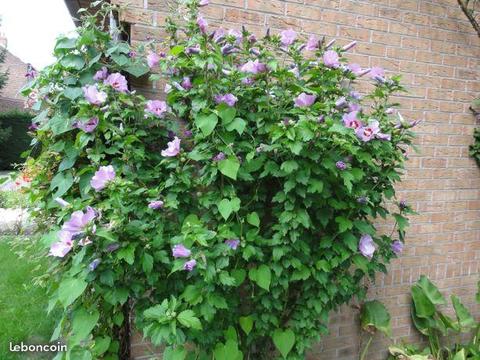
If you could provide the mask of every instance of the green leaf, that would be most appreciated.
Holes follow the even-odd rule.
[[[109,347],[111,342],[111,338],[108,336],[104,336],[106,337],[99,337],[95,338],[95,344],[93,348],[93,350],[94,354],[98,356],[101,355],[107,351]]]
[[[236,109],[233,107],[229,107],[228,105],[221,103],[217,108],[218,114],[222,120],[222,124],[225,125],[229,124],[235,117],[236,113]]]
[[[134,263],[134,259],[135,247],[132,245],[127,246],[129,247],[125,247],[117,251],[116,255],[119,260],[123,259],[124,260],[130,265],[132,265]]]
[[[177,319],[182,325],[186,327],[191,328],[198,330],[202,330],[202,326],[200,321],[195,315],[194,311],[190,310],[185,310],[178,314]]]
[[[272,339],[277,349],[279,350],[285,360],[292,349],[295,343],[295,336],[294,332],[290,329],[283,331],[280,329],[276,329],[272,337]]]
[[[200,129],[204,136],[209,136],[214,130],[218,122],[218,116],[213,113],[209,114],[211,115],[199,114],[197,115],[195,119],[195,123]]]
[[[82,340],[86,338],[91,332],[97,323],[99,319],[100,315],[98,311],[94,310],[90,312],[83,308],[80,308],[74,312],[73,316],[72,325],[73,336],[69,339],[72,343],[77,344]]]
[[[412,298],[414,305],[415,309],[415,313],[418,317],[423,318],[427,318],[432,317],[435,313],[436,309],[434,304],[430,301],[421,287],[416,283],[411,289]]]
[[[259,227],[260,223],[260,220],[258,214],[255,212],[253,212],[247,215],[247,222],[252,225],[256,227]]]
[[[240,326],[247,336],[250,333],[253,327],[253,323],[254,323],[253,319],[251,316],[248,316],[244,317],[240,317],[239,320]]]
[[[83,91],[81,87],[67,87],[63,92],[64,96],[72,100],[74,100],[79,97],[83,94]]]
[[[186,358],[187,354],[187,350],[182,346],[178,346],[176,347],[166,347],[163,353],[163,355],[162,359],[165,360],[183,360]]]
[[[81,70],[85,65],[85,61],[82,56],[79,55],[69,54],[65,56],[60,60],[60,64],[66,68],[71,69],[77,70]]]
[[[452,302],[455,312],[457,320],[461,330],[464,332],[476,326],[475,320],[474,319],[466,307],[461,303],[459,298],[457,296],[453,295],[451,297]]]
[[[339,230],[340,232],[344,232],[353,228],[353,223],[348,219],[342,216],[337,216],[335,219],[339,226]]]
[[[178,55],[184,51],[185,47],[181,45],[177,45],[173,47],[169,50],[169,53],[174,56]]]
[[[247,124],[246,121],[240,118],[235,118],[234,120],[225,127],[227,131],[231,131],[235,130],[240,135],[242,135],[244,131]]]
[[[60,302],[66,308],[71,304],[81,295],[82,295],[88,284],[83,279],[75,278],[65,278],[60,284],[58,290],[58,298]]]
[[[64,133],[73,129],[71,125],[71,123],[69,119],[65,117],[58,115],[53,116],[48,122],[48,128],[52,131],[53,135],[59,135]]]
[[[466,360],[465,349],[463,348],[459,351],[458,351],[452,359],[453,360]]]
[[[225,344],[219,343],[215,346],[214,355],[215,360],[242,360],[243,356],[242,352],[238,350],[238,343],[232,339],[228,339]]]
[[[145,253],[144,255],[143,253],[143,258],[142,267],[145,273],[151,273],[151,272],[153,268],[153,261],[154,261],[153,257],[149,254]]]
[[[228,199],[223,199],[217,206],[220,213],[226,221],[232,212],[237,212],[240,208],[240,200],[239,198],[235,198],[230,200]]]
[[[268,291],[270,286],[271,280],[271,272],[270,268],[266,265],[262,264],[257,270],[256,275],[256,283],[262,288]]]
[[[443,305],[447,304],[445,299],[436,286],[424,275],[422,275],[418,281],[417,283],[422,289],[424,293],[428,298],[432,304],[439,305]]]
[[[52,180],[50,186],[50,190],[58,189],[57,190],[56,192],[53,196],[53,198],[60,197],[66,193],[72,186],[74,181],[73,176],[70,172],[59,172]]]
[[[125,70],[132,75],[138,78],[146,74],[150,71],[148,67],[142,64],[135,64],[127,67]]]
[[[77,39],[75,38],[61,38],[57,40],[57,41],[54,49],[56,53],[58,51],[56,50],[72,49],[76,47],[76,43]]]
[[[240,167],[240,163],[236,157],[230,157],[226,159],[219,162],[218,165],[220,172],[226,176],[234,180],[236,180],[238,171]]]
[[[299,167],[298,163],[296,161],[292,160],[289,160],[282,163],[280,168],[288,174],[289,174],[298,169]]]
[[[392,335],[390,319],[390,315],[384,304],[376,300],[368,301],[363,304],[360,316],[361,320],[362,328],[367,331],[371,331],[372,328],[382,332],[387,336],[391,337]]]
[[[242,269],[235,269],[231,271],[231,275],[235,278],[235,284],[236,286],[240,286],[242,284],[246,277],[246,270]]]

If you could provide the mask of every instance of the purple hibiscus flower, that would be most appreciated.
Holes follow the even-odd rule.
[[[98,259],[94,259],[88,266],[88,267],[90,271],[94,271],[98,266],[101,262],[101,259],[97,258]]]
[[[258,60],[253,61],[249,61],[240,67],[240,71],[248,73],[257,74],[263,72],[265,72],[267,69],[266,65],[262,63],[257,59]]]
[[[323,56],[323,61],[324,65],[330,68],[337,68],[340,66],[339,57],[337,52],[333,50],[329,50],[325,52]]]
[[[75,127],[82,130],[87,133],[90,133],[94,131],[98,125],[99,121],[100,120],[96,117],[92,117],[87,121],[85,122],[77,121],[74,123],[74,127]]]
[[[234,37],[236,42],[238,43],[241,42],[241,41],[243,37],[241,32],[235,29],[230,29],[227,34],[228,36],[233,37]]]
[[[391,244],[391,248],[392,250],[397,256],[401,254],[403,250],[404,245],[401,241],[397,240],[396,240]]]
[[[217,104],[224,103],[229,106],[231,107],[235,106],[235,105],[238,100],[238,98],[232,94],[230,93],[223,95],[217,94],[219,95],[215,95],[214,99]]]
[[[230,240],[226,240],[225,243],[227,246],[234,250],[236,250],[239,244],[240,244],[240,240],[236,239],[228,239]]]
[[[75,235],[84,232],[86,228],[89,224],[96,216],[96,212],[92,207],[88,206],[84,212],[80,210],[73,212],[69,220],[63,224],[61,233],[66,232],[70,233],[71,235]],[[63,235],[67,237],[64,233]]]
[[[195,259],[193,259],[188,261],[184,264],[183,269],[190,272],[191,271],[194,269],[197,263]]]
[[[307,41],[305,49],[308,51],[314,51],[318,49],[319,45],[319,40],[316,35],[311,35]]]
[[[60,231],[58,234],[60,241],[53,243],[50,247],[49,255],[62,258],[69,253],[73,246],[72,233],[71,233],[67,231]]]
[[[183,258],[188,257],[191,255],[191,251],[188,249],[182,244],[177,244],[179,245],[175,245],[172,249],[172,253],[173,257],[178,258]]]
[[[383,68],[379,67],[372,67],[369,72],[369,77],[373,79],[382,79],[385,77],[385,73]]]
[[[285,30],[280,33],[280,40],[282,44],[282,45],[287,46],[293,44],[296,39],[297,35],[297,33],[292,29],[287,29],[289,30]]]
[[[295,105],[295,107],[308,107],[312,105],[315,101],[316,99],[316,95],[312,95],[304,93],[302,93],[296,97],[294,101]]]
[[[108,71],[107,67],[103,66],[101,69],[96,72],[93,78],[96,81],[98,81],[106,79],[108,76]]]
[[[152,52],[150,52],[147,56],[147,63],[149,67],[149,68],[153,68],[157,66],[158,66],[159,62],[160,62],[160,58],[156,53]]]
[[[107,94],[103,91],[99,91],[96,85],[86,85],[83,89],[84,96],[85,98],[90,104],[95,105],[100,105],[104,103],[107,99]]]
[[[180,144],[181,140],[177,137],[175,136],[173,140],[167,143],[167,149],[161,151],[161,155],[167,157],[173,157],[177,155],[180,151]]]
[[[113,181],[115,177],[115,171],[112,165],[107,165],[109,166],[101,166],[95,173],[90,182],[90,184],[97,192],[105,188],[109,182]]]
[[[379,125],[378,121],[374,120],[371,120],[368,125],[356,129],[356,134],[358,138],[364,142],[367,142],[371,140],[380,132]]]
[[[145,112],[153,115],[159,118],[163,118],[168,110],[168,107],[165,101],[155,100],[150,100],[146,102]]]
[[[367,234],[361,236],[359,243],[359,250],[362,255],[370,259],[372,258],[374,253],[376,249],[373,240],[371,236]]]
[[[342,171],[346,169],[347,168],[347,164],[346,166],[345,162],[341,161],[337,161],[335,165],[336,165],[336,168]]]
[[[159,209],[163,208],[164,204],[164,202],[160,200],[154,200],[156,201],[152,201],[148,204],[148,208],[156,210]]]
[[[105,79],[104,84],[110,86],[115,90],[119,92],[125,93],[128,92],[128,84],[126,79],[122,74],[118,73],[114,73],[112,74],[111,74]]]
[[[184,77],[181,83],[181,85],[185,90],[189,90],[193,87],[190,77]]]
[[[192,47],[188,47],[185,49],[185,53],[188,55],[197,54],[201,52],[200,47],[198,44]]]
[[[202,16],[198,16],[196,22],[200,30],[203,34],[206,34],[208,25],[208,23]]]
[[[344,126],[349,128],[356,129],[362,127],[362,123],[358,118],[358,111],[353,111],[343,115],[343,120]]]
[[[225,35],[225,30],[223,28],[219,28],[215,30],[213,34],[213,40],[217,43],[224,39]]]
[[[220,152],[211,159],[216,162],[224,160],[226,157],[224,153],[222,152]]]

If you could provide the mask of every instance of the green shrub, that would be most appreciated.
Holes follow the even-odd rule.
[[[475,160],[476,161],[478,166],[480,166],[480,128],[476,128],[474,132],[474,145],[473,143],[470,147],[470,156],[472,156]]]
[[[407,147],[412,143],[412,125],[392,115],[390,96],[402,90],[398,76],[386,78],[381,68],[371,69],[371,91],[362,98],[354,89],[360,76],[367,74],[342,56],[356,43],[343,47],[314,38],[307,43],[291,29],[257,39],[248,31],[211,34],[197,10],[198,0],[181,0],[180,15],[188,21],[182,27],[169,20],[167,54],[154,54],[154,45],[133,50],[128,44],[115,41],[97,26],[98,17],[86,17],[76,38],[59,38],[55,48],[56,62],[41,72],[24,95],[38,94],[35,140],[42,152],[31,162],[33,177],[30,192],[38,214],[50,222],[36,221],[50,231],[42,240],[56,259],[51,272],[52,302],[64,311],[54,338],[63,335],[69,346],[68,358],[118,358],[131,311],[135,312],[135,323],[153,343],[167,345],[163,359],[239,360],[244,359],[304,359],[306,350],[326,332],[329,313],[354,297],[363,298],[366,292],[362,279],[386,271],[386,264],[402,250],[410,208],[403,202],[396,202],[394,184],[400,181]],[[138,77],[148,73],[151,66],[154,81],[162,77],[168,84],[166,101],[146,99],[128,88],[125,73]],[[397,231],[385,236],[375,230],[374,218],[394,218]],[[398,203],[398,208],[386,207],[387,200]],[[99,16],[111,12],[107,4]],[[179,129],[179,119],[184,119],[185,129]]]
[[[11,111],[0,113],[0,134],[2,135],[0,138],[0,170],[12,169],[13,164],[20,163],[22,162],[21,154],[28,149],[31,139],[27,132],[33,116],[27,112],[15,110]]]

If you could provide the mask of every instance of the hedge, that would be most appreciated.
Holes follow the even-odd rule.
[[[8,129],[10,134],[7,138],[0,141],[0,170],[8,170],[13,168],[13,164],[20,163],[22,162],[21,154],[28,149],[32,138],[27,133],[33,116],[28,112],[13,110],[14,111],[0,112],[0,131]]]

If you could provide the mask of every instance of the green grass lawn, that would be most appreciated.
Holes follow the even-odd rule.
[[[53,331],[55,324],[54,316],[47,316],[46,311],[48,300],[45,289],[35,286],[32,279],[40,274],[42,270],[46,268],[46,264],[28,260],[28,250],[25,257],[19,257],[12,249],[12,237],[0,237],[0,360],[49,359],[53,358],[54,354],[43,354],[13,353],[9,352],[9,342],[16,343],[47,344]],[[32,249],[30,252],[36,251]]]

